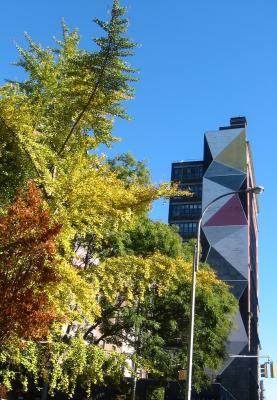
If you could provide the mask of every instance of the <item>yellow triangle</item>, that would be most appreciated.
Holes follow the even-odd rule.
[[[240,171],[245,172],[247,167],[246,160],[246,137],[245,130],[243,130],[228,146],[224,148],[222,152],[218,154],[215,160],[221,162],[230,166]]]

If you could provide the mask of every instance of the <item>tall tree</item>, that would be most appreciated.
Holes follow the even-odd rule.
[[[18,156],[12,161],[13,169],[4,168],[1,177],[8,197],[12,192],[12,188],[29,178],[37,179],[45,187],[46,193],[50,194],[51,177],[58,170],[67,171],[67,165],[65,160],[80,153],[84,156],[85,152],[95,148],[101,143],[108,144],[115,140],[111,132],[115,116],[128,118],[121,103],[133,96],[133,90],[129,82],[135,80],[133,70],[125,59],[130,56],[135,45],[125,35],[128,20],[124,17],[125,9],[115,0],[111,12],[111,19],[107,22],[94,20],[107,34],[94,40],[99,50],[91,51],[80,49],[79,44],[80,39],[77,30],[70,32],[67,25],[63,22],[63,39],[55,40],[57,47],[44,49],[26,35],[29,45],[28,50],[18,47],[21,57],[17,65],[23,68],[28,77],[22,82],[10,82],[1,88],[0,111],[2,154],[2,162],[9,160],[15,152]]]
[[[51,394],[60,389],[73,396],[77,383],[81,382],[87,391],[107,378],[118,379],[124,367],[128,368],[127,358],[132,357],[138,366],[146,370],[169,376],[172,372],[166,367],[167,357],[164,346],[175,338],[177,326],[184,337],[187,327],[188,265],[189,258],[175,232],[162,224],[149,221],[146,216],[153,200],[177,194],[176,188],[169,184],[153,185],[143,164],[135,161],[130,155],[122,155],[110,162],[98,154],[99,144],[109,145],[118,139],[111,136],[115,117],[128,118],[122,104],[133,97],[131,83],[135,80],[134,71],[127,61],[135,46],[125,35],[128,24],[125,13],[118,0],[114,0],[109,22],[94,20],[105,34],[96,39],[93,51],[80,49],[78,30],[70,31],[64,22],[62,28],[63,38],[55,41],[55,47],[44,49],[27,36],[29,49],[18,48],[20,55],[18,65],[24,69],[27,78],[22,82],[9,82],[0,88],[0,181],[1,185],[0,206],[2,232],[0,236],[0,284],[4,294],[0,319],[0,377],[9,390],[19,379],[26,387],[30,376],[37,384],[39,377],[48,382]],[[211,349],[199,342],[199,357],[198,384],[204,376],[204,369],[213,363],[207,352],[214,349],[214,365],[221,360],[222,344],[230,325],[229,317],[233,309],[233,301],[224,285],[218,281],[210,270],[205,269],[200,273],[199,300],[202,326],[198,328],[208,337],[213,327],[219,328],[220,336],[210,342]],[[129,343],[134,349],[133,354],[125,355],[117,351],[106,353],[99,345],[101,338],[95,336],[95,328],[100,328],[100,335],[112,344]],[[185,315],[184,319],[170,316],[170,307]],[[208,315],[214,323],[209,329]],[[22,193],[17,197],[19,187]]]

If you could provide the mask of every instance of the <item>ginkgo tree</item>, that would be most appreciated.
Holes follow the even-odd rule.
[[[171,228],[153,223],[146,217],[153,200],[178,194],[177,189],[169,183],[153,186],[143,163],[135,162],[130,155],[123,155],[108,161],[99,151],[99,144],[109,145],[119,140],[111,135],[115,117],[129,119],[122,104],[134,96],[132,82],[136,80],[136,72],[129,64],[129,59],[136,45],[127,38],[126,33],[128,22],[118,0],[114,0],[109,21],[94,20],[105,34],[95,40],[92,50],[80,49],[80,38],[77,30],[70,31],[66,23],[62,23],[62,39],[54,39],[53,47],[43,48],[27,35],[28,49],[18,46],[20,57],[17,65],[24,69],[26,78],[21,82],[8,81],[0,89],[0,228],[0,282],[2,301],[0,308],[0,379],[7,389],[12,389],[20,381],[26,391],[30,382],[38,386],[42,379],[48,385],[50,393],[61,390],[74,397],[77,385],[90,395],[96,385],[122,380],[124,368],[130,369],[128,359],[132,358],[137,368],[161,376],[170,376],[176,357],[169,363],[164,348],[171,339],[166,333],[171,306],[177,314],[172,320],[171,333],[178,331],[185,337],[188,325],[189,270],[190,260],[189,250],[184,251],[179,236]],[[201,316],[199,329],[199,367],[195,373],[196,387],[200,387],[205,379],[205,369],[218,366],[224,357],[223,347],[231,325],[230,317],[234,310],[235,303],[226,286],[207,268],[199,272],[199,312]],[[218,340],[212,339],[210,348],[200,345],[203,340],[200,331],[209,334],[213,328],[218,330]],[[101,337],[116,348],[108,353],[100,345]],[[128,343],[133,350],[126,354],[119,350],[122,343]],[[214,363],[207,354],[214,349]],[[139,345],[133,340],[140,331]],[[214,323],[209,330],[208,316]],[[169,251],[167,242],[171,243],[173,251]],[[185,346],[181,357],[186,358]],[[144,239],[147,234],[151,240]]]

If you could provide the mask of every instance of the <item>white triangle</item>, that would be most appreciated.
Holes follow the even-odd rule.
[[[248,279],[248,225],[238,226],[234,232],[223,238],[219,241],[213,246],[229,263],[247,279]]]
[[[234,139],[241,133],[243,129],[239,128],[240,129],[230,129],[226,130],[210,131],[205,133],[205,135],[213,158],[216,158]]]
[[[203,231],[210,245],[213,246],[218,242],[224,239],[229,235],[233,233],[238,230],[241,226],[233,225],[229,225],[227,226],[207,226],[202,228]]]
[[[202,208],[203,211],[208,204],[209,204],[218,197],[222,195],[230,192],[230,189],[208,179],[203,178],[203,185]],[[202,226],[204,226],[207,221],[221,208],[223,207],[223,205],[229,201],[232,195],[230,195],[218,200],[208,208],[203,217]]]

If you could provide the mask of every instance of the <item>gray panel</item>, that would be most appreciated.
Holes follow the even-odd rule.
[[[227,187],[231,190],[239,190],[241,186],[246,178],[246,175],[242,174],[244,175],[233,175],[219,176],[209,177],[209,180],[211,180],[223,186]]]
[[[241,127],[240,129],[232,129],[216,131],[210,131],[205,133],[206,138],[212,155],[213,157],[214,158],[232,142],[242,131]]]
[[[236,268],[235,268],[217,251],[212,247],[211,247],[206,261],[216,273],[217,275],[221,280],[228,281],[232,280],[233,281],[237,280],[240,281],[245,280],[244,276],[239,273]]]
[[[231,293],[235,296],[238,301],[241,297],[245,289],[247,288],[248,282],[247,280],[241,281],[227,281],[226,279],[225,283],[229,285]]]
[[[234,232],[230,234],[225,238],[216,243],[213,247],[235,268],[247,279],[248,277],[248,245],[247,247],[248,240],[248,225],[244,226],[241,226]]]
[[[234,319],[234,327],[229,336],[227,345],[227,349],[226,349],[228,354],[237,355],[241,353],[245,348],[248,344],[248,339],[243,323],[241,316],[239,311],[238,311]],[[223,367],[220,371],[220,375],[234,360],[234,358],[229,358],[226,362]]]
[[[235,341],[237,342],[230,342],[228,346],[229,354],[238,355],[248,343],[247,341],[245,342],[241,342]]]
[[[227,353],[230,354],[243,354],[248,351],[248,343],[246,343],[242,350],[238,351],[241,347],[241,343],[239,342],[234,342],[231,344],[232,343],[228,343],[227,348]],[[236,360],[236,358],[232,358],[230,357],[224,365],[224,367],[217,373],[220,375],[229,367],[232,362]],[[238,343],[237,345],[235,344]],[[240,400],[242,400],[241,398]]]
[[[202,206],[202,210],[204,209],[206,205],[207,205],[217,197],[227,193],[230,192],[230,189],[223,186],[217,183],[205,178],[203,178],[203,185]],[[231,196],[231,195],[223,198],[217,201],[212,205],[209,208],[205,214],[203,218],[203,225],[226,203],[230,200]]]
[[[202,227],[202,229],[210,245],[213,245],[225,238],[234,233],[240,229],[240,226],[236,225],[229,225],[227,226],[206,226]]]
[[[245,173],[221,162],[216,161],[212,161],[212,162],[206,171],[204,175],[205,178],[208,178],[216,176],[236,175],[241,175],[245,177],[246,175]]]
[[[244,343],[244,344],[243,348],[248,342],[248,337],[246,332],[244,326],[241,315],[239,311],[238,310],[234,319],[234,327],[230,333],[229,336],[228,340],[230,343],[235,342],[237,342]]]

